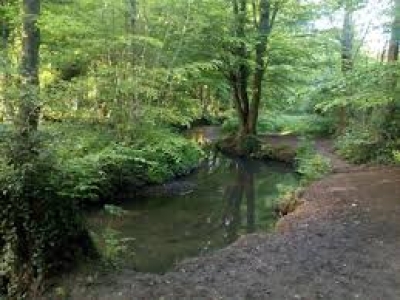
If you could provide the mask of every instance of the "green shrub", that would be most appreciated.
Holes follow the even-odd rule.
[[[350,161],[354,163],[365,163],[373,160],[377,157],[378,149],[383,145],[380,145],[379,136],[377,132],[369,128],[358,126],[350,126],[344,134],[337,139],[336,146],[340,155]]]
[[[102,149],[98,150],[98,144],[92,136],[90,144],[95,145],[94,149],[86,148],[86,156],[74,146],[72,152],[76,157],[68,157],[66,149],[62,152],[63,178],[60,195],[73,199],[78,199],[83,202],[89,202],[111,197],[122,187],[139,188],[144,185],[160,183],[185,174],[198,165],[202,152],[198,146],[192,142],[168,131],[151,129],[135,142],[125,143],[108,142]],[[83,139],[80,144],[86,144]],[[98,135],[99,138],[104,135]]]
[[[170,133],[151,140],[142,148],[145,154],[145,159],[155,162],[152,172],[153,172],[153,179],[158,179],[158,181],[164,181],[174,177],[183,175],[191,171],[196,166],[197,166],[202,155],[202,151],[197,144],[182,137]],[[157,174],[160,176],[155,176]]]
[[[149,172],[149,170],[157,163],[146,159],[144,151],[130,148],[130,147],[118,144],[113,144],[102,150],[98,155],[100,173],[105,175],[109,191],[113,192],[118,188],[129,185],[139,187],[145,184],[153,181]]]
[[[92,154],[84,157],[72,158],[63,162],[62,169],[63,179],[59,193],[60,196],[85,202],[88,201],[96,201],[111,188],[106,175],[100,168],[100,155]]]
[[[400,164],[400,150],[395,150],[394,152],[393,150],[394,161],[396,164]]]
[[[302,175],[302,179],[303,185],[313,181],[320,179],[331,171],[331,165],[329,159],[317,153],[316,152],[312,142],[307,139],[303,139],[298,149],[296,159],[297,171]]]
[[[64,123],[52,123],[43,125],[43,130],[49,137],[47,147],[56,153],[54,154],[61,160],[68,160],[72,158],[84,157],[89,154],[97,153],[112,143],[118,141],[118,137],[115,131],[105,125],[104,125],[66,122]]]
[[[45,151],[38,142],[35,136],[33,143],[35,151],[16,164],[10,164],[19,152],[13,153],[11,160],[1,162],[0,185],[2,189],[0,196],[0,238],[0,273],[8,279],[7,291],[10,296],[24,294],[33,282],[40,281],[50,275],[72,265],[81,254],[95,253],[94,248],[81,220],[76,202],[59,194],[63,180],[62,171],[55,156],[49,151]]]

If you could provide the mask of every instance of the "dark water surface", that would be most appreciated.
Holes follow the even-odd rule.
[[[208,251],[224,247],[235,241],[243,234],[255,232],[266,232],[272,229],[277,219],[274,210],[277,199],[289,188],[298,185],[298,177],[292,168],[284,164],[273,162],[266,163],[247,159],[235,159],[211,152],[195,173],[174,183],[180,192],[165,196],[155,196],[145,199],[127,199],[121,207],[125,212],[121,214],[116,208],[114,213],[108,213],[104,210],[93,212],[89,215],[89,225],[92,229],[100,247],[105,254],[117,260],[125,267],[130,267],[143,272],[163,273],[185,258],[197,256]],[[192,130],[189,136],[205,144],[209,138],[213,139],[217,133],[209,128]]]

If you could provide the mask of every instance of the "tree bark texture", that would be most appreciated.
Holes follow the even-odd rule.
[[[23,20],[22,27],[22,53],[20,69],[21,85],[21,96],[17,121],[17,129],[21,135],[26,135],[37,130],[40,110],[39,99],[39,78],[38,74],[39,62],[40,32],[37,23],[40,12],[40,0],[23,0],[22,16]]]
[[[266,55],[268,43],[268,39],[278,10],[277,6],[272,7],[269,0],[251,1],[252,15],[252,26],[256,33],[256,43],[254,53],[250,52],[245,40],[247,36],[246,31],[249,22],[248,17],[249,4],[247,0],[233,0],[233,12],[235,21],[234,28],[234,36],[239,39],[238,45],[234,47],[233,54],[236,60],[236,66],[230,71],[229,80],[232,91],[232,95],[237,113],[239,117],[240,125],[238,136],[255,135],[257,132],[257,125],[263,88],[263,82],[266,69],[264,59]],[[252,68],[249,63],[250,58],[254,60],[254,67]]]

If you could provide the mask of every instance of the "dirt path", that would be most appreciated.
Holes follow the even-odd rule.
[[[189,260],[179,265],[176,270],[161,276],[135,273],[131,271],[122,271],[116,275],[103,277],[89,286],[81,285],[76,287],[71,295],[71,299],[386,299],[400,299],[400,168],[354,168],[332,154],[329,141],[317,141],[317,150],[330,157],[336,173],[321,181],[312,184],[304,194],[305,203],[293,213],[280,220],[275,234],[246,236],[227,248],[204,257]]]

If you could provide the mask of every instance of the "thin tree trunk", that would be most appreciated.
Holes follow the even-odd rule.
[[[396,91],[398,87],[398,81],[399,79],[396,71],[394,71],[389,74],[389,88],[393,91],[393,100],[388,106],[386,112],[384,128],[385,127],[384,133],[386,141],[387,140],[397,137],[400,132],[397,124],[392,122],[398,120],[400,116],[400,110],[399,105],[400,99]],[[388,64],[397,64],[399,59],[400,30],[400,0],[395,0],[393,9],[394,15],[391,32],[391,37],[389,42],[388,57]]]
[[[354,30],[353,13],[354,11],[350,4],[346,4],[345,13],[342,32],[341,45],[341,69],[344,76],[345,76],[353,70],[353,52]],[[339,120],[338,129],[338,133],[343,133],[347,125],[348,115],[347,108],[344,106],[338,108],[338,116]]]
[[[20,69],[21,93],[19,101],[18,114],[14,120],[16,131],[16,136],[15,143],[12,155],[13,162],[17,169],[25,170],[25,164],[33,164],[37,155],[35,145],[32,141],[38,125],[38,88],[39,84],[38,73],[40,34],[37,25],[37,21],[40,11],[40,0],[23,0],[22,5],[22,53]],[[34,200],[28,195],[31,182],[24,182],[25,178],[21,178],[22,188],[28,190],[23,193],[22,198],[12,199],[14,207],[10,210],[10,214],[5,219],[5,221],[11,223],[12,228],[5,232],[9,234],[11,230],[14,234],[14,240],[9,242],[9,246],[15,258],[11,264],[9,277],[11,289],[9,291],[11,298],[17,298],[22,294],[28,291],[35,279],[35,275],[36,271],[33,265],[35,246],[31,225],[40,214],[40,199]]]
[[[11,78],[9,70],[11,66],[10,65],[9,49],[10,41],[10,35],[11,29],[9,20],[4,16],[0,18],[0,53],[3,58],[3,64],[0,66],[3,73],[1,74],[2,90],[3,95],[2,96],[5,109],[6,119],[7,117],[14,118],[14,108],[10,101],[9,96],[8,89],[11,84],[10,80]],[[0,7],[7,3],[4,1],[0,1]]]
[[[353,9],[348,6],[346,8],[343,26],[343,30],[341,42],[342,52],[342,66],[341,68],[343,73],[346,73],[353,70],[353,45],[354,37],[353,30],[354,26],[353,19]]]
[[[37,130],[40,110],[39,99],[38,95],[39,89],[39,78],[38,74],[39,60],[40,33],[37,22],[40,12],[40,0],[24,0],[23,3],[22,46],[22,52],[20,72],[21,78],[21,97],[18,116],[16,121],[17,129],[22,136],[27,136],[31,133]]]
[[[272,18],[271,15],[271,6],[269,0],[263,0],[260,4],[260,18],[258,26],[258,42],[256,46],[256,63],[253,82],[253,90],[252,101],[250,110],[249,123],[249,131],[252,135],[257,133],[257,125],[262,92],[262,85],[266,70],[265,65],[264,58],[266,53],[269,35],[274,21],[277,13],[277,6],[272,13]]]
[[[399,14],[400,6],[400,1],[396,0],[395,3],[395,10],[394,8],[395,13],[394,20],[393,20],[391,36],[389,43],[388,56],[388,62],[390,63],[397,62],[399,57],[399,53],[400,27],[400,18]]]
[[[138,10],[137,5],[137,0],[126,0],[128,9],[127,12],[127,25],[129,29],[129,31],[133,33],[134,32],[137,21]]]

